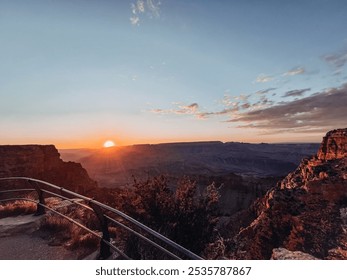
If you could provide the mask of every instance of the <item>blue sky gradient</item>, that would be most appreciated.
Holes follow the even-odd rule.
[[[262,1],[228,1],[138,0],[134,1],[118,0],[0,0],[0,122],[1,144],[52,143],[60,147],[100,147],[104,140],[111,139],[121,145],[139,143],[210,140],[264,142],[319,141],[327,130],[345,125],[346,116],[347,72],[347,2],[342,0]]]

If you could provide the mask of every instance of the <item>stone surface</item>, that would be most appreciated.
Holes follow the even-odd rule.
[[[37,230],[39,229],[41,220],[45,216],[23,215],[25,216],[9,217],[0,219],[0,260],[66,260],[77,259],[77,254],[66,249],[62,246],[50,246],[47,240],[40,238],[37,234]]]
[[[25,215],[19,215],[21,216],[2,218],[0,220],[0,237],[9,236],[10,236],[17,233],[31,233],[38,229],[40,224],[40,222],[43,216]]]
[[[304,253],[300,251],[290,251],[284,248],[274,248],[272,254],[271,259],[274,260],[317,260],[317,258],[316,258],[311,255]]]
[[[321,146],[317,155],[318,159],[323,160],[331,160],[336,159],[343,158],[347,156],[347,145],[346,141],[347,133],[347,129],[337,129],[327,133],[327,134],[323,139]]]
[[[281,247],[291,251],[300,251],[321,259],[347,259],[347,233],[346,222],[347,192],[347,158],[345,152],[347,140],[346,129],[332,131],[327,134],[317,155],[302,161],[298,168],[267,193],[263,198],[256,201],[252,206],[247,216],[241,219],[251,219],[249,223],[241,228],[230,243],[230,258],[241,259],[269,259],[274,248]]]

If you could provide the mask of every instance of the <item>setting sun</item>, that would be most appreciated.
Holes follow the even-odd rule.
[[[106,140],[108,141],[104,142],[103,147],[105,148],[114,147],[115,145],[116,144],[112,141],[110,140]]]

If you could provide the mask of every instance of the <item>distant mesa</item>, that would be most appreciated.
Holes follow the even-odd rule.
[[[98,150],[60,150],[63,159],[79,162],[85,167],[92,178],[98,181],[100,187],[120,187],[133,183],[133,175],[140,179],[145,179],[149,176],[154,176],[165,174],[175,177],[184,175],[195,176],[207,175],[212,176],[223,176],[232,173],[244,176],[266,177],[271,176],[284,176],[295,169],[300,162],[302,158],[316,154],[320,144],[255,144],[232,142],[224,143],[216,141],[206,142],[166,143],[161,144],[125,146],[109,150],[106,156]]]

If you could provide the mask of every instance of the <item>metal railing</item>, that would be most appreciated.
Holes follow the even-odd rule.
[[[105,259],[109,258],[111,254],[111,250],[113,250],[126,259],[132,259],[126,254],[111,241],[109,229],[109,224],[116,225],[124,230],[156,248],[173,259],[194,259],[198,260],[202,259],[201,257],[150,228],[134,219],[121,211],[111,207],[91,198],[82,195],[42,180],[25,177],[8,177],[6,178],[0,178],[0,181],[25,181],[29,183],[32,188],[13,189],[4,190],[0,191],[0,194],[6,194],[18,192],[29,192],[36,191],[39,200],[22,197],[12,197],[0,200],[0,202],[5,202],[19,200],[25,200],[37,203],[36,215],[44,215],[47,209],[53,213],[62,217],[100,239],[99,259]],[[99,221],[101,234],[89,228],[81,223],[49,206],[45,202],[45,196],[53,196],[70,202],[86,209],[93,211]],[[112,217],[107,213],[111,213],[122,220],[120,220]],[[147,234],[147,236],[139,232],[139,228],[143,232]],[[85,204],[74,199],[79,199],[85,202]],[[130,227],[134,226],[136,229]]]

